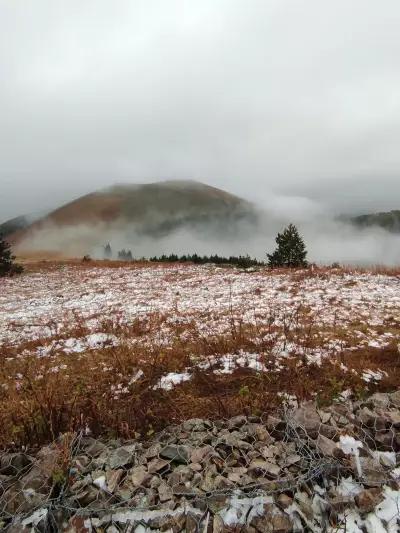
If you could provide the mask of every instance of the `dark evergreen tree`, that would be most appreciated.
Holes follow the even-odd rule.
[[[132,253],[131,250],[127,250],[123,249],[122,250],[118,252],[118,259],[124,261],[132,261],[133,259]]]
[[[14,262],[15,257],[11,252],[10,246],[7,242],[3,240],[2,236],[0,234],[0,277],[10,276],[21,273],[23,270],[23,266],[19,265]]]
[[[109,242],[108,242],[106,246],[104,246],[104,258],[109,259],[112,257],[112,249]]]
[[[308,265],[306,259],[307,253],[304,241],[300,235],[296,226],[291,224],[285,228],[283,232],[278,234],[276,238],[277,248],[272,254],[267,254],[268,260],[268,265],[273,268],[276,267],[304,267]]]

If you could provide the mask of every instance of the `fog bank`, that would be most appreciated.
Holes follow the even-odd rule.
[[[94,258],[103,258],[103,248],[108,242],[111,246],[114,260],[118,255],[118,250],[129,249],[135,258],[175,254],[179,255],[196,253],[202,255],[218,254],[223,256],[248,254],[260,260],[266,260],[266,253],[272,252],[275,247],[275,235],[289,222],[296,223],[306,243],[309,261],[321,264],[330,264],[334,262],[358,265],[373,265],[377,264],[391,266],[400,265],[400,234],[394,234],[379,228],[369,228],[361,229],[318,213],[299,211],[294,217],[287,218],[281,214],[262,211],[257,223],[239,225],[236,231],[230,231],[223,234],[219,226],[214,231],[210,225],[206,228],[184,227],[177,229],[162,237],[154,237],[142,234],[140,226],[120,220],[111,225],[103,223],[62,227],[58,227],[49,223],[29,236],[17,246],[16,251],[21,254],[43,252],[58,252],[68,257],[78,257],[88,254]]]

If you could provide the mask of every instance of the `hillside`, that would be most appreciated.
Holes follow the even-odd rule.
[[[0,235],[6,237],[20,230],[27,228],[30,224],[28,218],[24,215],[22,215],[9,220],[1,224],[0,225]]]
[[[393,210],[389,212],[382,212],[357,216],[350,219],[351,223],[359,227],[379,227],[392,232],[396,233],[400,233],[400,210]]]
[[[255,224],[258,215],[252,204],[238,197],[216,188],[194,181],[166,181],[164,182],[139,185],[119,184],[81,197],[53,211],[46,216],[27,226],[18,228],[13,232],[8,232],[10,241],[20,249],[24,250],[28,248],[53,250],[66,247],[81,254],[101,245],[117,233],[128,245],[138,237],[147,237],[155,239],[165,237],[182,228],[196,233],[205,235],[211,232],[215,236],[225,237],[236,233],[238,226],[244,222]]]

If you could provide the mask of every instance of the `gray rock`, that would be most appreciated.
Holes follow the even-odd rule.
[[[202,491],[206,492],[210,492],[214,489],[215,485],[214,484],[215,477],[217,476],[217,470],[215,466],[216,465],[209,465],[211,466],[207,467],[204,473],[202,481],[199,486]]]
[[[20,514],[28,513],[44,504],[47,499],[47,495],[39,493],[32,489],[30,490],[24,490],[19,482],[17,482],[8,489],[6,493],[2,496],[1,509],[2,511],[14,516]]]
[[[223,444],[227,446],[227,447],[236,448],[243,450],[251,450],[252,448],[251,444],[241,439],[241,435],[237,432],[233,432],[233,433],[225,435],[218,439],[217,445]]]
[[[313,438],[317,438],[320,429],[321,421],[314,404],[310,402],[304,404],[298,409],[295,410],[293,414],[293,419],[297,426],[303,429],[306,433],[308,435]]]
[[[13,476],[18,475],[23,471],[27,469],[28,466],[32,464],[33,459],[24,453],[5,453],[1,455],[0,464],[0,474]]]
[[[171,460],[171,461],[184,464],[188,464],[190,461],[192,449],[188,446],[176,445],[168,445],[161,449],[160,453],[160,457]]]
[[[384,469],[380,463],[369,457],[360,457],[360,462],[362,474],[362,479],[365,484],[371,487],[379,486],[387,480],[387,475]],[[355,463],[352,458],[353,471],[356,473],[357,472]]]
[[[277,504],[283,509],[285,509],[291,506],[293,502],[293,498],[284,493],[281,493],[277,498]]]
[[[172,486],[187,482],[192,480],[194,475],[194,471],[187,466],[181,465],[177,466],[168,477],[168,483]]]
[[[321,434],[319,434],[316,443],[318,449],[322,454],[323,455],[327,457],[333,457],[337,456],[338,448],[335,442],[333,441]]]
[[[78,493],[77,493],[73,495],[73,499],[77,501],[81,506],[85,507],[89,505],[98,499],[100,494],[100,491],[93,486],[87,486],[87,487]]]
[[[294,498],[301,510],[308,519],[309,520],[313,520],[314,512],[312,504],[312,501],[310,497],[306,492],[301,492],[300,490],[295,493]]]
[[[368,402],[373,404],[376,407],[385,408],[389,407],[391,400],[392,400],[388,393],[375,393],[369,398]]]
[[[145,466],[144,467],[143,465],[132,468],[129,472],[130,479],[134,487],[146,486],[149,482],[151,478],[151,476]]]
[[[116,489],[115,494],[122,502],[129,501],[132,497],[132,496],[136,489],[131,482],[129,478],[125,478],[125,479]]]
[[[214,486],[216,490],[223,490],[233,488],[235,485],[235,483],[229,479],[221,475],[217,475],[214,480]]]
[[[212,533],[222,533],[225,531],[223,519],[217,514],[215,514],[213,520],[213,526]]]
[[[337,513],[341,513],[347,509],[351,508],[354,504],[354,499],[351,495],[347,496],[342,495],[335,492],[329,496],[329,504],[331,508]]]
[[[332,440],[336,438],[338,434],[338,428],[330,424],[321,424],[320,428],[319,429],[319,434],[321,434],[327,438]]]
[[[250,423],[245,425],[241,429],[241,433],[244,433],[255,440],[261,441],[266,444],[271,444],[274,440],[269,433],[265,426],[261,424],[255,423]]]
[[[324,424],[328,424],[332,416],[332,415],[330,412],[321,410],[317,410],[318,413],[321,419],[321,422]]]
[[[291,454],[286,457],[283,458],[282,463],[283,464],[286,466],[291,466],[300,462],[301,460],[301,456],[297,454]]]
[[[154,458],[149,462],[147,466],[148,468],[148,472],[151,474],[157,473],[163,470],[167,469],[168,466],[169,468],[170,462],[164,459],[158,458]]]
[[[81,444],[85,450],[85,454],[93,458],[99,456],[102,452],[106,450],[106,446],[103,443],[96,439],[89,437],[85,437],[81,442]]]
[[[191,463],[188,465],[190,469],[194,472],[201,472],[203,469],[202,465],[199,463]]]
[[[134,444],[129,446],[125,446],[115,449],[110,455],[108,461],[109,465],[111,469],[117,469],[121,467],[126,467],[132,465],[134,462],[134,455],[136,448]]]
[[[247,418],[244,416],[237,416],[235,417],[230,419],[227,424],[229,429],[233,429],[242,427],[247,422]]]
[[[125,472],[122,468],[117,470],[110,470],[106,472],[106,481],[108,489],[111,493],[114,493],[121,481],[123,476],[124,476]]]
[[[207,430],[212,428],[212,425],[210,421],[202,419],[196,418],[192,419],[190,419],[186,421],[182,424],[182,426],[185,431],[192,432],[192,431],[197,432],[203,432]]]
[[[380,448],[385,451],[392,451],[397,449],[396,438],[396,434],[394,430],[390,429],[391,430],[376,432],[374,438],[375,442],[379,443]]]
[[[210,497],[208,501],[208,506],[211,511],[214,515],[218,514],[221,510],[226,508],[228,505],[228,497],[225,495],[221,494],[217,494]]]
[[[373,428],[376,430],[381,430],[386,428],[387,424],[387,419],[381,416],[379,416],[368,408],[364,406],[357,414],[357,419],[364,425],[368,427]]]
[[[400,428],[400,411],[398,410],[392,410],[388,411],[384,411],[381,413],[384,418],[388,421],[390,425],[397,429]]]
[[[282,512],[274,505],[270,504],[266,505],[264,515],[253,517],[250,523],[250,526],[260,533],[288,533],[292,531],[293,525],[288,515]]]
[[[269,432],[273,437],[277,438],[281,437],[284,432],[286,428],[286,423],[281,419],[277,417],[270,415],[268,415],[266,423],[266,427]]]
[[[71,466],[71,470],[74,472],[80,473],[84,473],[90,470],[90,459],[89,457],[84,455],[80,455],[72,459]]]
[[[153,444],[148,448],[147,448],[142,456],[143,461],[144,460],[151,459],[155,457],[158,457],[162,448],[162,445],[158,442]]]
[[[278,455],[278,450],[277,446],[273,445],[269,445],[271,446],[267,446],[263,447],[259,450],[262,456],[267,459],[271,459],[277,455]]]
[[[369,488],[371,489],[364,490],[355,496],[355,501],[361,513],[368,513],[373,512],[375,508],[383,499],[382,492],[381,488]]]
[[[389,394],[389,398],[391,403],[396,407],[400,409],[400,390],[393,393]]]
[[[171,488],[168,484],[163,481],[159,484],[158,490],[159,498],[161,503],[163,503],[167,501],[172,500],[173,496],[173,492]]]
[[[172,533],[178,533],[184,530],[186,519],[185,515],[183,514],[181,515],[173,515],[175,516],[168,515],[150,519],[148,523],[149,527],[153,530]]]
[[[185,530],[186,533],[198,533],[199,530],[198,527],[200,520],[199,518],[190,513],[188,513],[186,517]]]
[[[271,477],[276,478],[278,477],[281,471],[280,467],[272,462],[267,461],[261,460],[253,460],[250,464],[248,468],[249,474],[256,475],[262,475],[264,474]]]
[[[200,465],[203,461],[208,459],[212,454],[216,453],[213,447],[208,445],[200,448],[195,448],[191,451],[190,458],[190,462],[193,463],[200,463]]]
[[[60,449],[49,447],[45,447],[37,454],[37,458],[27,473],[21,479],[24,490],[32,489],[43,494],[48,494],[55,480],[55,474],[57,477],[57,481],[60,483],[67,480],[67,473],[61,470],[58,463],[60,458]]]

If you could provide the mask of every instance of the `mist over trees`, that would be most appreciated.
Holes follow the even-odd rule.
[[[110,243],[106,243],[108,244],[104,246],[104,258],[107,259],[111,259],[112,257],[112,249]]]
[[[132,261],[133,259],[132,253],[131,250],[127,250],[123,249],[118,252],[118,260],[125,261]]]

